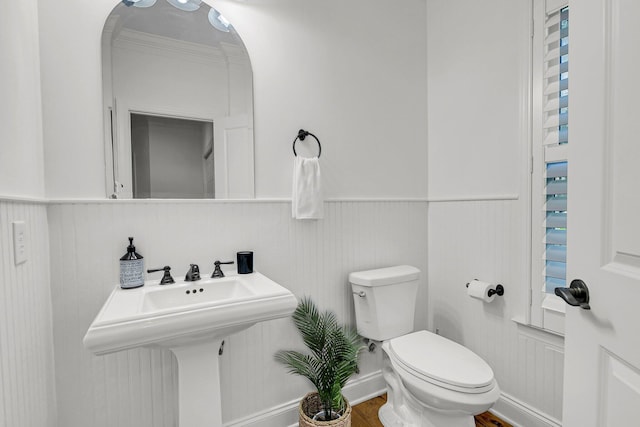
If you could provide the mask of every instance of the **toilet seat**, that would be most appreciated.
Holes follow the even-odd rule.
[[[452,391],[475,394],[488,392],[495,387],[494,373],[487,363],[481,358],[470,350],[456,343],[441,336],[423,330],[389,340],[389,355],[395,365],[406,373],[418,379]]]

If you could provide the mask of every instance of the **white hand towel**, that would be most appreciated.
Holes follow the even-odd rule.
[[[323,199],[320,168],[318,157],[310,158],[304,158],[300,156],[294,157],[293,180],[292,207],[292,217],[296,219],[319,219],[323,218]]]

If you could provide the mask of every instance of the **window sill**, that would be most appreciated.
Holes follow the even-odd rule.
[[[511,319],[520,326],[526,327],[538,331],[561,337],[564,337],[565,316],[566,304],[562,299],[554,295],[541,292],[539,301],[533,303],[532,309],[538,307],[536,310],[540,313],[537,320],[528,319],[524,316],[517,316]]]
[[[541,306],[543,310],[548,310],[560,314],[564,315],[566,311],[566,303],[560,298],[556,296],[551,294],[547,294],[543,300]]]
[[[559,339],[564,340],[564,334],[558,332],[554,330],[546,329],[529,323],[523,318],[525,317],[517,316],[511,319],[513,322],[517,324],[519,330],[526,331],[528,335],[534,336],[536,338],[541,341],[555,341]]]
[[[565,316],[566,304],[563,300],[556,296],[551,294],[546,294],[542,302],[541,306],[543,314],[543,328],[564,336],[565,326]]]

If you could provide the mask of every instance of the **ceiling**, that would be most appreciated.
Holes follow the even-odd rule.
[[[209,23],[208,16],[210,6],[203,2],[198,10],[191,12],[181,11],[164,0],[158,0],[153,6],[145,8],[137,7],[128,7],[120,2],[114,7],[109,19],[115,19],[113,38],[117,37],[120,31],[126,29],[214,47],[219,47],[221,42],[244,47],[242,41],[233,28],[227,33],[217,30]]]

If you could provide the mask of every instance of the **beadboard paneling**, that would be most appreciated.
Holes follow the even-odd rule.
[[[522,214],[523,200],[498,200],[494,201],[466,201],[430,203],[429,208],[429,323],[443,335],[468,347],[485,359],[493,369],[503,392],[523,402],[534,412],[538,412],[550,419],[561,419],[563,366],[563,347],[561,338],[542,333],[528,333],[526,328],[520,327],[510,319],[524,314],[529,286],[527,282],[528,256],[526,215]],[[487,304],[467,296],[465,284],[473,279],[503,284],[506,294]]]
[[[310,295],[322,307],[333,309],[342,321],[355,324],[348,274],[353,271],[403,263],[415,265],[423,271],[418,306],[426,307],[427,203],[418,201],[334,201],[325,203],[325,219],[318,221],[297,221],[290,218],[290,203],[278,201],[188,203],[101,201],[103,202],[50,203],[51,267],[59,424],[70,427],[175,427],[177,420],[177,368],[171,352],[156,350],[133,350],[106,356],[93,356],[82,347],[82,337],[118,279],[118,260],[125,250],[127,236],[134,236],[136,246],[145,258],[147,268],[170,264],[176,277],[184,275],[190,263],[198,263],[204,275],[211,272],[214,260],[233,260],[238,250],[254,250],[254,268],[293,291],[296,296]],[[227,423],[280,406],[302,396],[309,388],[303,379],[288,375],[285,369],[274,362],[273,355],[279,349],[300,347],[301,343],[290,321],[282,319],[258,324],[227,339],[221,361],[223,420]],[[360,375],[367,375],[380,369],[380,351],[363,355]],[[416,318],[416,326],[426,327],[426,312],[420,310]]]
[[[14,427],[55,427],[55,405],[50,291],[49,286],[49,255],[46,205],[37,203],[4,201],[0,202],[0,426]],[[25,221],[28,260],[16,266],[14,262],[12,221]]]

